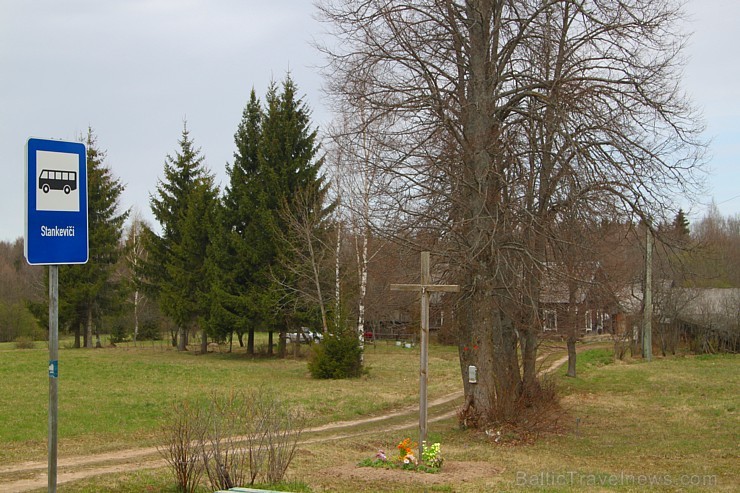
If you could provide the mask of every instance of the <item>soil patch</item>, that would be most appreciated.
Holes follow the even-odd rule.
[[[337,466],[319,471],[323,475],[345,478],[350,481],[356,481],[368,483],[378,482],[387,483],[423,485],[450,485],[459,484],[482,478],[492,478],[501,473],[502,469],[498,468],[487,462],[473,462],[445,461],[441,470],[437,473],[429,473],[398,469],[388,469],[376,467],[361,467],[354,464],[347,464],[343,466]]]

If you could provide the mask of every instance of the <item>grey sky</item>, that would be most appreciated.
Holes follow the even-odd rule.
[[[225,164],[233,159],[233,135],[252,86],[262,97],[270,80],[282,81],[288,69],[312,110],[316,125],[326,124],[330,117],[323,100],[317,66],[323,62],[320,54],[308,44],[325,29],[312,18],[314,11],[310,0],[63,0],[0,0],[0,240],[12,240],[23,235],[23,148],[28,137],[76,140],[91,125],[97,134],[99,147],[107,151],[107,163],[126,186],[121,206],[137,208],[146,218],[150,218],[148,198],[161,174],[166,154],[175,152],[184,120],[219,181],[225,182]],[[694,33],[686,54],[691,58],[685,72],[685,87],[704,112],[707,123],[707,137],[712,138],[710,191],[691,211],[701,216],[713,196],[724,214],[740,214],[740,59],[740,33],[735,24],[740,15],[740,3],[726,0],[688,0],[688,10],[693,20],[686,28]]]

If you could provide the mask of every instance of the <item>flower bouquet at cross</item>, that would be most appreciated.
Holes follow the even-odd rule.
[[[422,441],[423,450],[421,459],[417,458],[414,451],[418,445],[409,438],[405,438],[396,447],[399,453],[388,457],[383,450],[379,450],[373,458],[368,458],[361,461],[358,465],[362,467],[377,467],[393,469],[395,468],[409,470],[414,470],[432,473],[438,472],[441,468],[444,460],[441,454],[441,447],[440,443],[436,443],[429,445]]]

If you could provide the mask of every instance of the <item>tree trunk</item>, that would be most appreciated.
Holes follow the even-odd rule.
[[[491,280],[482,280],[476,283],[471,279],[464,284],[472,287],[472,292],[463,306],[458,344],[465,394],[465,402],[461,415],[463,425],[479,428],[494,422],[502,423],[514,420],[521,382],[516,345],[516,337],[512,323],[497,305]],[[477,375],[477,383],[471,383],[468,378],[470,366],[475,366]]]
[[[178,327],[177,342],[177,347],[178,351],[186,351],[187,349],[187,342],[186,338],[187,330],[182,327]]]
[[[341,221],[337,220],[336,223],[337,234],[336,238],[335,261],[335,290],[334,313],[334,327],[338,327],[341,315],[340,314],[341,287],[340,280],[340,276],[342,237],[342,228]],[[335,177],[335,185],[337,190],[340,191],[339,182],[339,173],[337,173]],[[337,213],[338,215],[341,205],[341,194],[337,200]]]
[[[250,327],[248,332],[247,347],[247,354],[252,355],[254,355],[255,347],[254,349],[255,341],[255,329],[252,327]]]
[[[75,326],[74,337],[75,337],[74,344],[74,348],[80,348],[81,346],[81,340],[82,324],[78,322]]]
[[[536,364],[538,340],[537,333],[538,328],[534,322],[537,318],[532,316],[532,322],[528,327],[524,327],[520,332],[520,344],[522,352],[523,380],[523,392],[526,397],[535,396],[539,388],[539,382],[537,378],[537,371]]]
[[[326,311],[321,285],[321,278],[319,270],[319,265],[313,242],[313,238],[309,230],[306,240],[306,245],[308,249],[312,272],[313,281],[320,313],[322,325],[322,334],[328,334],[328,323]]]
[[[576,360],[577,356],[576,351],[576,341],[574,337],[569,336],[567,340],[568,365],[567,376],[574,378],[576,377]]]
[[[201,354],[207,354],[208,350],[208,340],[207,333],[205,329],[201,329]]]
[[[577,329],[577,315],[576,304],[577,286],[572,279],[568,282],[569,288],[568,319],[567,337],[566,341],[568,357],[568,365],[567,376],[574,378],[576,377],[576,351]]]
[[[244,346],[244,342],[243,337],[244,333],[241,331],[237,331],[237,335],[239,346],[243,348]]]
[[[274,354],[273,351],[273,331],[271,330],[269,331],[268,332],[268,355],[271,356]]]
[[[365,209],[363,219],[365,221],[363,234],[361,240],[361,248],[356,244],[356,253],[359,272],[359,280],[358,319],[357,330],[361,349],[360,358],[361,364],[364,364],[364,345],[365,341],[364,337],[365,329],[365,310],[368,276],[368,241],[369,233],[366,220],[368,214],[367,201],[367,192],[365,195]]]
[[[138,305],[139,307],[139,292],[137,288],[134,294],[134,327],[133,342],[135,347],[136,345],[138,336],[139,326]]]
[[[85,333],[85,347],[90,349],[93,348],[92,337],[93,333],[92,331],[93,319],[92,310],[88,308],[87,313],[87,321]]]
[[[464,243],[460,246],[466,254],[462,286],[468,291],[461,296],[465,301],[461,320],[459,348],[462,373],[465,385],[466,403],[460,417],[476,427],[514,421],[522,384],[514,326],[505,309],[509,297],[507,289],[518,274],[507,270],[506,253],[498,247],[508,240],[502,236],[511,232],[505,200],[506,188],[505,179],[507,163],[504,158],[507,153],[501,146],[501,122],[496,118],[495,77],[496,68],[490,56],[494,41],[489,30],[495,22],[494,8],[469,1],[465,4],[466,14],[465,26],[468,35],[467,60],[460,59],[460,70],[465,70],[465,83],[458,86],[458,97],[465,102],[461,117],[464,134],[460,189],[457,204]],[[470,383],[467,378],[470,365],[477,367],[477,383]]]
[[[278,352],[278,357],[283,358],[285,358],[286,354],[287,345],[286,344],[286,331],[285,329],[281,329],[279,333]]]

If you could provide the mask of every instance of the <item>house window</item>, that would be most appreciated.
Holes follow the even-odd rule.
[[[543,310],[543,331],[553,331],[557,330],[557,314],[555,310]]]

